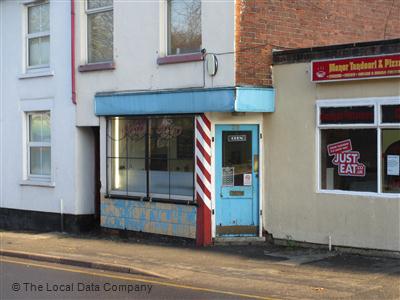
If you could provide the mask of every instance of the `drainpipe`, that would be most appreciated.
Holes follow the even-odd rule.
[[[71,0],[71,74],[72,94],[72,103],[76,105],[77,104],[76,99],[76,93],[75,64],[75,0]]]

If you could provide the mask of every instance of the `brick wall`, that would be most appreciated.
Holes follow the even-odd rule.
[[[272,61],[272,49],[286,49],[310,47],[355,42],[400,38],[400,0],[237,0],[236,9],[236,85],[272,86],[270,66]]]

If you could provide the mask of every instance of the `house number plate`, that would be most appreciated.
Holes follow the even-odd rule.
[[[230,135],[227,137],[227,141],[230,142],[246,142],[247,137],[245,136],[247,135]]]

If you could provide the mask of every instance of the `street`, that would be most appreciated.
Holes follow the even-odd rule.
[[[172,283],[149,277],[134,275],[113,273],[68,266],[11,258],[2,257],[0,263],[0,299],[92,299],[96,298],[111,299],[217,299],[262,298],[254,296],[200,288]]]
[[[112,238],[97,234],[77,235],[54,233],[26,233],[2,231],[0,235],[1,287],[0,299],[62,298],[67,299],[105,298],[156,299],[220,299],[225,298],[236,299],[242,297],[254,298],[283,299],[400,299],[400,260],[396,257],[378,257],[296,247],[281,247],[268,244],[260,245],[225,245],[201,248],[153,240]],[[15,292],[12,284],[21,289]]]

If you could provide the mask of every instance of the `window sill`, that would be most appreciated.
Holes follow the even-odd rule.
[[[203,53],[199,52],[198,53],[184,54],[174,55],[170,55],[162,57],[158,57],[157,60],[157,64],[159,65],[172,64],[179,63],[192,62],[203,61],[204,57]]]
[[[93,63],[82,65],[79,66],[78,69],[79,72],[86,72],[97,71],[110,70],[114,70],[115,68],[115,63],[113,62],[104,62],[102,63]]]
[[[168,199],[152,198],[131,196],[125,195],[112,194],[108,194],[104,196],[106,197],[104,198],[111,199],[118,199],[131,201],[148,202],[168,203],[173,204],[182,205],[197,206],[197,203],[193,200],[187,201],[189,200],[182,200]]]
[[[339,195],[358,196],[368,197],[383,198],[392,198],[399,199],[399,193],[387,193],[367,192],[347,191],[343,190],[318,190],[317,193],[320,194],[328,194]]]
[[[22,180],[20,183],[21,186],[35,186],[42,187],[53,188],[55,187],[55,183],[54,182],[40,181],[26,180]]]
[[[19,75],[18,78],[21,79],[25,79],[43,77],[50,77],[54,76],[54,71],[50,70],[46,69],[48,70],[34,71],[29,71],[25,73]]]

